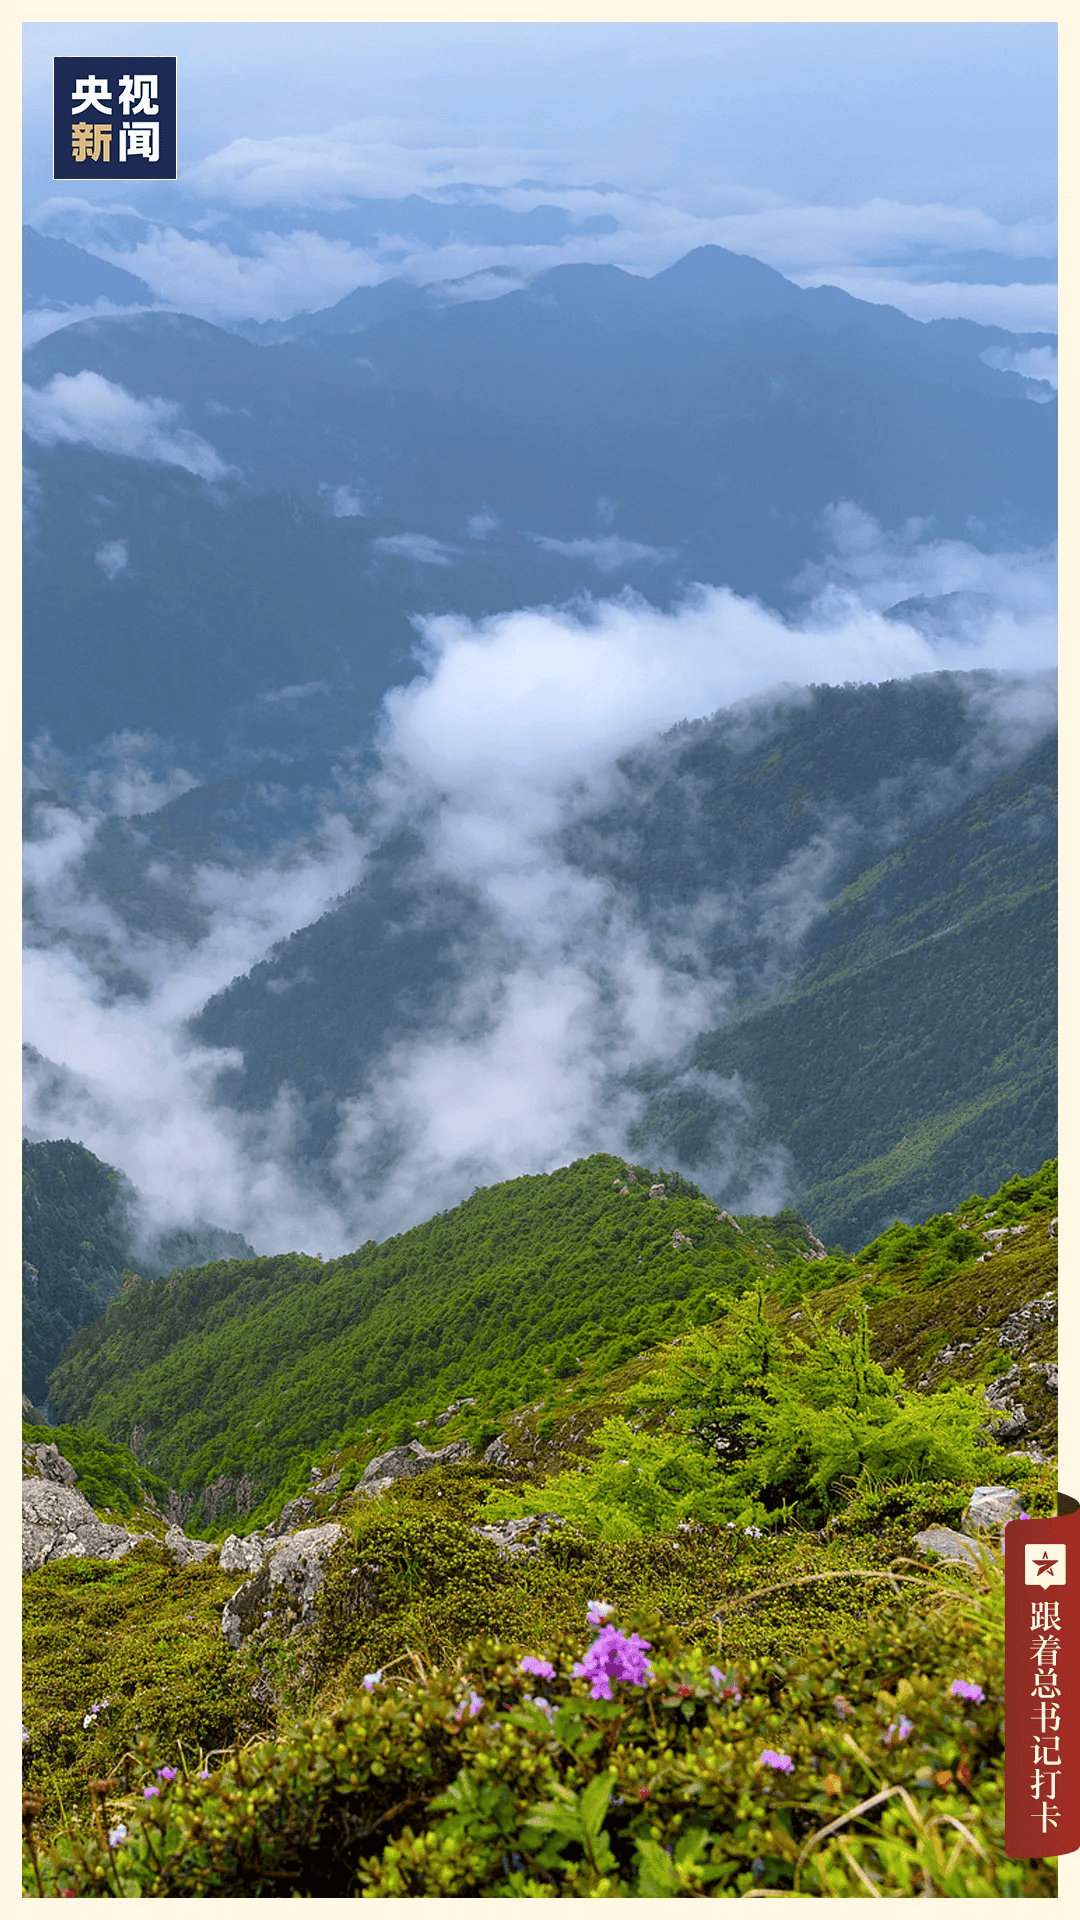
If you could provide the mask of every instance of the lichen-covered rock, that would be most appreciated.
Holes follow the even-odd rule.
[[[1022,1510],[1021,1496],[1016,1490],[1001,1486],[979,1486],[974,1489],[962,1522],[963,1531],[969,1534],[986,1529],[1000,1529],[1007,1521]]]
[[[500,1466],[513,1465],[514,1455],[504,1436],[498,1436],[483,1452],[482,1459],[485,1463]]]
[[[260,1569],[273,1549],[273,1538],[258,1532],[244,1538],[230,1534],[221,1547],[219,1564],[222,1571],[255,1573]]]
[[[1020,1386],[1021,1376],[1019,1367],[1014,1364],[1005,1374],[998,1377],[986,1390],[986,1403],[995,1416],[992,1425],[993,1436],[998,1442],[1017,1438],[1028,1425],[1028,1416],[1022,1404],[1014,1397]]]
[[[164,1545],[178,1566],[182,1567],[199,1562],[213,1555],[217,1550],[214,1543],[188,1538],[180,1527],[174,1524],[168,1530],[165,1536]]]
[[[914,1538],[914,1550],[920,1554],[934,1553],[945,1559],[963,1562],[973,1566],[981,1565],[981,1555],[989,1549],[979,1545],[970,1537],[944,1526],[937,1526],[920,1531]]]
[[[338,1523],[332,1522],[318,1528],[301,1531],[275,1544],[270,1554],[253,1578],[239,1587],[226,1604],[222,1619],[222,1634],[234,1651],[250,1633],[263,1631],[273,1623],[292,1634],[314,1625],[316,1600],[325,1580],[327,1559],[344,1532]]]
[[[494,1544],[502,1556],[535,1558],[540,1552],[540,1542],[556,1528],[566,1524],[565,1519],[556,1513],[544,1513],[536,1515],[520,1516],[495,1523],[475,1527],[470,1529]]]
[[[434,1466],[452,1464],[471,1457],[472,1450],[464,1439],[430,1452],[419,1441],[412,1441],[373,1459],[367,1466],[357,1490],[370,1497],[376,1497],[400,1479],[413,1477],[428,1471]]]
[[[401,1478],[412,1477],[427,1470],[432,1463],[432,1456],[422,1443],[415,1441],[390,1449],[385,1453],[372,1459],[365,1470],[360,1484],[365,1490],[374,1482],[392,1482]]]
[[[314,1519],[316,1510],[313,1499],[304,1494],[284,1504],[278,1519],[266,1530],[268,1536],[279,1537],[308,1521]]]
[[[44,1479],[26,1477],[22,1484],[22,1571],[29,1574],[52,1560],[73,1557],[84,1557],[117,1560],[132,1549],[139,1539],[154,1537],[147,1534],[133,1534],[123,1527],[102,1522],[84,1496],[72,1487]]]
[[[23,1469],[25,1477],[37,1477],[64,1486],[74,1486],[78,1477],[75,1468],[59,1451],[55,1443],[39,1443],[32,1446],[23,1446]]]

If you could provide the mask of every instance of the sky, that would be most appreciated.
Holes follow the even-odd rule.
[[[422,282],[453,279],[499,265],[526,279],[563,260],[590,259],[652,274],[706,241],[752,254],[806,284],[828,281],[924,318],[958,314],[1024,331],[1053,329],[1056,309],[1055,27],[1045,24],[208,25],[93,27],[37,24],[25,27],[24,217],[44,232],[75,241],[144,277],[158,301],[227,325],[242,318],[279,319],[395,274]],[[140,36],[179,58],[181,175],[175,184],[54,183],[50,178],[51,58],[54,53],[126,53]],[[377,245],[357,245],[346,229],[365,199],[445,198],[469,184],[484,203],[523,213],[538,205],[564,207],[576,225],[551,244],[433,244],[389,220]],[[615,231],[584,231],[599,216]]]

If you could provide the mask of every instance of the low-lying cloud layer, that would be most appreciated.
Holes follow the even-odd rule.
[[[24,427],[31,439],[47,447],[63,441],[85,444],[99,451],[179,466],[207,481],[224,479],[232,471],[209,444],[197,434],[174,424],[181,411],[180,404],[155,395],[141,400],[93,370],[84,369],[75,375],[55,374],[41,390],[24,384]]]
[[[855,204],[808,203],[729,179],[687,190],[574,184],[550,156],[520,149],[444,148],[378,138],[361,122],[315,135],[235,142],[184,173],[180,187],[190,208],[190,225],[166,224],[57,195],[31,212],[31,222],[43,233],[65,238],[136,274],[169,306],[226,325],[241,319],[278,320],[333,304],[355,288],[398,277],[418,284],[451,283],[450,298],[495,297],[560,264],[596,263],[652,276],[701,245],[715,244],[761,260],[801,284],[833,284],[863,299],[897,306],[917,319],[960,316],[1022,332],[1056,330],[1056,241],[1052,222],[1038,216],[1006,223],[976,207],[870,198]],[[566,230],[558,237],[481,238],[467,215],[488,209],[519,216],[561,209]],[[406,197],[413,193],[459,214],[440,239],[426,235]],[[985,280],[953,263],[984,261]],[[345,215],[356,230],[350,238],[337,231]],[[387,216],[387,200],[400,199],[400,213]],[[367,198],[382,202],[365,219]]]
[[[378,771],[347,804],[329,802],[317,839],[263,862],[198,867],[184,879],[205,917],[199,938],[137,935],[94,893],[85,860],[110,804],[105,776],[46,817],[27,866],[43,943],[27,956],[27,1038],[68,1077],[37,1067],[30,1074],[26,1120],[34,1132],[75,1136],[175,1209],[241,1231],[261,1250],[298,1245],[327,1254],[406,1227],[486,1184],[601,1149],[623,1150],[644,1104],[623,1078],[635,1066],[675,1067],[688,1040],[724,1016],[732,980],[714,954],[718,928],[755,941],[764,981],[790,961],[800,934],[826,906],[848,824],[830,816],[797,856],[739,900],[705,899],[676,925],[649,923],[616,884],[570,864],[564,834],[620,793],[616,756],[683,720],[745,702],[748,727],[760,696],[799,702],[808,683],[881,680],[946,668],[995,667],[1004,675],[979,710],[987,765],[1020,752],[1053,722],[1053,570],[1050,555],[984,555],[958,542],[932,543],[916,528],[890,539],[852,507],[835,509],[833,561],[803,582],[808,604],[796,622],[721,589],[701,589],[669,614],[630,594],[584,606],[521,610],[479,622],[442,616],[422,624],[420,677],[387,695]],[[475,899],[486,931],[461,984],[418,1038],[390,1042],[363,1095],[345,1104],[327,1164],[306,1172],[295,1153],[303,1115],[287,1088],[269,1113],[247,1118],[213,1104],[222,1053],[192,1043],[183,1023],[203,1002],[361,877],[366,851],[402,825],[420,835],[414,875],[423,890],[451,881]],[[710,1088],[731,1115],[727,1151],[708,1175],[713,1192],[761,1211],[783,1203],[791,1188],[785,1143],[754,1140],[741,1087]],[[92,956],[105,948],[143,981],[142,993],[110,991]],[[128,743],[128,794],[150,750]],[[938,601],[948,604],[936,627],[919,618]],[[926,807],[949,801],[949,775]],[[125,756],[115,754],[109,778],[116,786]],[[363,802],[363,838],[349,823]]]

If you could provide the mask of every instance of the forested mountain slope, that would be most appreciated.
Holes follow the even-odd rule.
[[[723,1026],[699,1038],[673,1073],[631,1076],[647,1103],[633,1150],[702,1171],[715,1166],[733,1113],[708,1076],[739,1077],[747,1097],[749,1139],[786,1148],[800,1205],[827,1236],[853,1245],[898,1213],[913,1219],[943,1206],[968,1175],[993,1190],[1016,1164],[1036,1164],[1054,1150],[1056,740],[1048,724],[1013,731],[991,676],[942,674],[876,686],[811,688],[802,698],[694,723],[623,760],[613,798],[576,808],[556,848],[573,872],[597,878],[691,977],[728,980],[731,1007]],[[392,1042],[440,1024],[492,937],[483,901],[451,876],[434,882],[419,837],[403,835],[378,849],[362,886],[208,1003],[191,1025],[200,1041],[241,1049],[245,1064],[222,1075],[219,1095],[242,1110],[266,1108],[286,1085],[302,1096],[311,1159],[323,1155],[338,1123],[339,1103],[369,1086]]]
[[[156,1279],[176,1266],[254,1252],[240,1235],[199,1222],[153,1234],[139,1221],[139,1195],[123,1173],[105,1164],[80,1144],[66,1139],[23,1143],[23,1394],[39,1407],[45,1404],[47,1378],[61,1352],[76,1331],[97,1318],[121,1286],[123,1273],[137,1261],[146,1278]]]
[[[132,1288],[74,1341],[50,1380],[50,1404],[66,1422],[86,1422],[111,1440],[127,1440],[136,1429],[140,1461],[177,1489],[196,1493],[221,1474],[244,1474],[259,1484],[259,1500],[283,1484],[293,1463],[312,1449],[388,1416],[386,1409],[435,1410],[461,1393],[481,1392],[489,1415],[519,1404],[561,1371],[606,1370],[722,1306],[757,1272],[813,1245],[798,1214],[735,1223],[682,1178],[637,1168],[632,1181],[622,1161],[600,1153],[549,1175],[529,1176],[478,1192],[460,1206],[377,1246],[326,1263],[300,1254],[214,1264]]]

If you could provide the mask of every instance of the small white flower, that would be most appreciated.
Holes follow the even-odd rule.
[[[109,1845],[114,1847],[119,1845],[126,1839],[128,1830],[125,1824],[121,1822],[114,1828],[109,1829],[108,1836]]]

